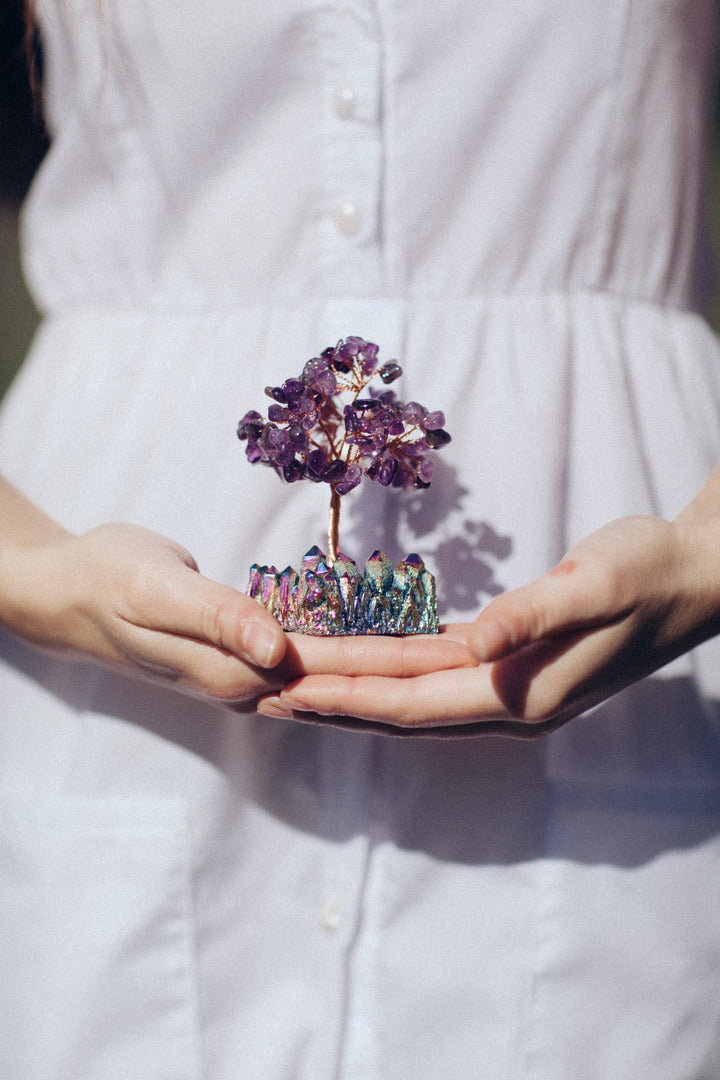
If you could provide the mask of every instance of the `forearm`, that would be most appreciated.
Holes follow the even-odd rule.
[[[720,464],[713,471],[704,485],[691,501],[676,517],[674,521],[687,523],[700,522],[717,523],[720,529]]]
[[[37,646],[126,667],[143,676],[154,678],[209,696],[245,701],[278,684],[257,673],[248,663],[271,667],[280,661],[285,650],[284,635],[273,619],[248,597],[201,577],[191,555],[170,539],[132,525],[100,525],[81,536],[73,534],[41,510],[4,479],[0,477],[0,625]]]
[[[4,478],[0,476],[0,624],[20,635],[35,639],[42,636],[41,630],[53,606],[55,587],[50,570],[57,561],[52,556],[74,537],[71,533],[37,507]]]
[[[36,506],[3,477],[0,475],[0,552],[9,549],[22,549],[38,545],[57,542],[70,537],[70,533]]]

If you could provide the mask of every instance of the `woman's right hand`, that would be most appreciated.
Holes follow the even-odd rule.
[[[80,537],[63,532],[48,542],[24,547],[3,558],[3,622],[10,631],[40,647],[121,666],[154,681],[170,682],[179,689],[239,705],[255,700],[267,686],[285,685],[278,668],[287,651],[287,637],[273,618],[253,600],[231,588],[202,577],[191,554],[174,541],[142,527],[124,524],[98,526]]]
[[[410,639],[389,651],[384,639],[319,638],[285,634],[272,616],[254,600],[236,590],[202,576],[192,556],[180,544],[147,529],[127,524],[103,525],[77,537],[44,518],[48,528],[38,528],[31,542],[3,544],[0,556],[0,620],[10,631],[42,648],[95,660],[242,711],[252,709],[260,696],[277,691],[304,674],[349,674],[366,668],[392,674],[400,660],[410,672],[468,663],[470,659],[467,647],[437,638],[430,648]]]

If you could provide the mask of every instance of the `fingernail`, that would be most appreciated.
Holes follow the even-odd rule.
[[[258,713],[271,718],[289,719],[293,718],[292,710],[283,704],[279,698],[271,697],[273,698],[266,698],[259,702],[256,708]]]
[[[302,698],[296,696],[296,689],[283,689],[282,696],[279,700],[284,707],[302,710],[304,709],[309,710],[310,706],[303,702]]]
[[[317,708],[317,707],[304,702],[300,701],[288,696],[287,698],[283,697],[282,702],[283,706],[292,710],[291,716],[298,712],[309,712],[318,713],[318,715],[323,715]]]
[[[279,636],[277,631],[261,622],[253,621],[246,623],[242,630],[241,640],[248,659],[259,667],[268,668],[274,666],[280,659],[278,652]]]

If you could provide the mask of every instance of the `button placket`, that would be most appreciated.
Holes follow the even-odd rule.
[[[375,292],[379,287],[378,219],[380,198],[382,160],[379,124],[379,100],[381,80],[381,49],[375,12],[372,4],[352,4],[341,9],[336,6],[324,15],[327,21],[325,79],[326,91],[326,197],[325,224],[328,283],[334,292],[364,293]]]

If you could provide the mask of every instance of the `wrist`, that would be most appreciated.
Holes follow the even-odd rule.
[[[720,465],[712,473],[704,485],[687,505],[680,512],[673,520],[678,523],[710,522],[715,518],[720,525]]]
[[[58,529],[41,542],[36,536],[31,542],[3,545],[0,554],[0,623],[16,635],[39,645],[57,646],[62,644],[62,626],[68,622],[68,615],[72,606],[69,569],[73,560],[68,557],[70,545],[76,538],[66,530]]]
[[[678,631],[688,633],[690,640],[686,643],[689,647],[720,633],[720,518],[714,514],[703,515],[693,511],[678,516],[673,523],[678,541],[676,564],[678,571],[679,586],[675,602],[675,621]]]

